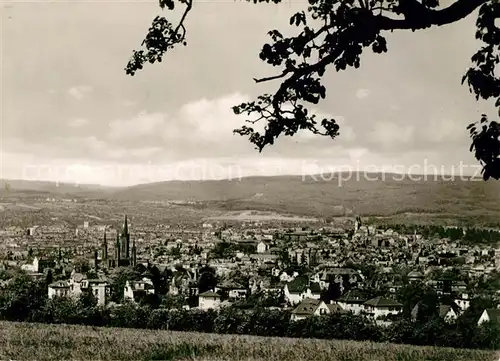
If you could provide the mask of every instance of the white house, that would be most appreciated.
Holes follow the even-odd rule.
[[[230,289],[228,293],[228,297],[232,299],[241,299],[245,298],[248,292],[249,291],[245,288],[241,286],[242,287],[234,288]]]
[[[367,301],[354,290],[349,291],[335,302],[339,306],[346,311],[351,313],[358,314],[365,310],[364,303]]]
[[[214,291],[217,293],[222,294],[227,294],[227,296],[231,299],[242,299],[246,297],[248,293],[248,289],[242,285],[236,282],[228,282],[226,281],[215,287]]]
[[[48,298],[51,299],[55,297],[65,297],[70,295],[70,286],[68,282],[64,281],[58,281],[53,283],[48,286]]]
[[[268,247],[266,243],[261,241],[261,242],[258,243],[257,248],[257,253],[265,253],[267,251]]]
[[[458,318],[458,314],[451,305],[440,305],[439,308],[439,316],[443,318],[445,321],[450,322],[455,320]]]
[[[460,308],[462,311],[466,311],[469,308],[470,304],[470,300],[468,296],[468,294],[462,294],[461,297],[456,298],[454,301]]]
[[[485,309],[481,315],[479,319],[477,324],[480,325],[487,322],[500,322],[500,309]]]
[[[137,295],[142,294],[155,294],[154,286],[151,280],[146,277],[139,281],[126,281],[124,288],[124,298],[134,301]]]
[[[310,298],[306,298],[292,311],[291,318],[292,321],[296,321],[304,319],[311,316],[318,316],[325,315],[330,313],[330,309],[323,301],[315,299]]]
[[[393,300],[385,298],[379,296],[374,298],[367,301],[363,304],[365,309],[363,310],[375,319],[385,316],[392,315],[396,315],[400,313],[402,309],[402,304]]]
[[[295,272],[291,275],[289,275],[285,272],[283,272],[279,277],[280,281],[283,282],[290,282],[294,280],[299,275],[298,272]]]
[[[206,292],[201,293],[198,295],[199,299],[199,303],[198,307],[203,310],[214,309],[216,309],[220,307],[221,301],[221,296],[214,292],[208,291]]]
[[[339,283],[343,282],[344,277],[347,277],[348,281],[351,285],[356,283],[361,280],[361,275],[356,271],[350,268],[339,268],[335,268],[327,269],[315,273],[311,280],[315,282],[320,284],[321,288],[324,289],[328,288],[330,282],[335,282]]]
[[[39,259],[38,257],[34,257],[33,261],[30,265],[30,263],[22,265],[21,268],[23,270],[32,273],[38,273],[39,271]]]
[[[89,279],[88,282],[88,286],[90,289],[92,293],[97,300],[97,304],[100,305],[104,305],[108,302],[110,295],[111,288],[109,284],[106,280],[98,279]]]
[[[308,285],[299,285],[292,281],[288,283],[284,286],[283,292],[284,292],[285,301],[292,305],[296,305],[298,304],[307,298],[316,299],[320,299],[321,291],[319,285],[315,283],[311,283]]]
[[[88,283],[86,278],[83,274],[73,271],[68,282],[70,286],[70,294],[76,297],[79,297],[82,292],[82,290],[88,288]]]

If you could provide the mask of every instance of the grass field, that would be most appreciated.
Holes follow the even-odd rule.
[[[302,339],[268,338],[244,336],[205,334],[129,329],[97,328],[80,326],[35,324],[0,322],[0,360],[93,360],[97,361],[116,360],[146,360],[255,361],[310,361],[478,361],[495,361],[499,359],[500,353],[491,351],[466,350],[346,341],[333,341]]]

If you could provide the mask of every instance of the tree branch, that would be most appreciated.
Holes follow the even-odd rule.
[[[334,61],[344,50],[335,47],[331,53],[326,56],[316,63],[297,69],[294,73],[281,84],[278,90],[275,94],[273,101],[273,105],[276,110],[280,109],[279,103],[281,102],[290,86],[299,79],[303,76],[316,72],[322,68],[325,67]]]
[[[253,78],[253,80],[257,83],[265,82],[282,78],[286,76],[286,75],[290,73],[291,72],[287,70],[285,71],[284,71],[280,74],[273,76],[262,78]]]
[[[456,0],[453,4],[446,8],[439,10],[435,10],[423,7],[421,7],[422,11],[419,11],[419,14],[414,14],[406,13],[404,19],[394,19],[380,15],[376,16],[377,21],[377,25],[380,30],[398,30],[419,29],[426,28],[433,25],[438,26],[449,24],[464,18],[470,14],[480,6],[491,0]],[[414,0],[406,0],[413,2],[418,3]]]

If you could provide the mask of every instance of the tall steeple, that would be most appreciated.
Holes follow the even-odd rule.
[[[120,238],[121,254],[123,259],[129,259],[130,257],[130,246],[129,242],[130,240],[130,236],[128,226],[128,218],[126,214],[125,217],[123,227]]]
[[[106,231],[106,227],[104,230],[104,234],[102,248],[102,259],[104,263],[105,263],[108,257],[107,242]]]
[[[131,263],[132,261],[132,266],[135,267],[137,263],[137,255],[136,246],[135,237],[133,241],[132,252],[132,258]]]
[[[126,214],[125,216],[123,228],[122,235],[127,236],[129,234],[128,231],[128,219]]]
[[[98,271],[99,267],[98,255],[98,251],[96,248],[94,251],[94,266],[96,271]]]
[[[118,234],[116,238],[115,251],[115,260],[116,266],[117,268],[120,264],[121,255],[120,242],[120,238]]]

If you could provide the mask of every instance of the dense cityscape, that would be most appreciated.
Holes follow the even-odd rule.
[[[365,225],[361,217],[353,217],[349,226],[341,228],[328,222],[238,221],[207,221],[179,226],[175,224],[134,225],[133,215],[123,215],[123,224],[107,224],[90,220],[76,227],[35,225],[27,228],[12,226],[1,230],[1,271],[0,316],[6,320],[74,323],[186,330],[222,333],[240,333],[282,336],[386,340],[390,332],[391,341],[459,347],[490,347],[498,345],[497,327],[500,321],[500,249],[496,246],[500,233],[495,230],[465,229],[453,227],[395,225],[389,226]],[[280,319],[279,325],[262,329],[257,325],[242,321],[241,316],[263,317],[266,321]],[[321,321],[333,319],[343,326],[340,331],[320,335]],[[477,331],[474,339],[464,335],[441,339],[437,336],[444,330]],[[425,327],[425,335],[419,338],[414,334],[393,336],[409,324],[415,331]],[[355,334],[346,334],[346,324],[355,318]],[[193,316],[206,317],[202,323],[192,321]],[[184,314],[184,325],[174,314]],[[308,329],[308,323],[313,322],[315,331]],[[237,318],[227,322],[228,313]]]

